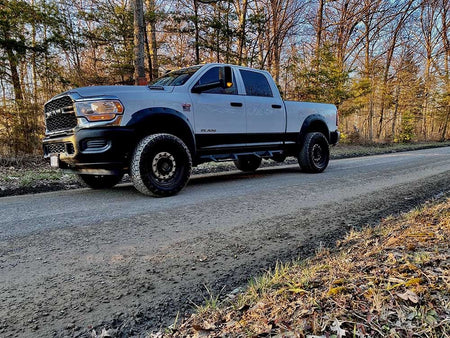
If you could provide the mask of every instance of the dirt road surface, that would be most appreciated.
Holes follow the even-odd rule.
[[[166,199],[149,198],[137,193],[131,185],[122,185],[108,191],[96,191],[85,189],[0,198],[0,337],[89,337],[91,329],[114,328],[110,332],[119,336],[144,336],[151,331],[171,324],[178,311],[180,316],[192,310],[194,303],[199,304],[207,294],[206,287],[215,294],[226,294],[276,262],[307,256],[321,245],[331,245],[351,228],[374,222],[389,214],[408,210],[428,199],[450,192],[450,147],[333,161],[323,174],[303,174],[296,165],[262,169],[254,174],[231,172],[193,177],[187,187],[179,195]]]

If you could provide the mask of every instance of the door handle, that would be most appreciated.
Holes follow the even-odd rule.
[[[277,109],[281,109],[282,107],[282,106],[277,104],[273,104],[272,107],[272,108]]]
[[[234,107],[241,107],[244,105],[240,102],[231,102],[230,105]]]

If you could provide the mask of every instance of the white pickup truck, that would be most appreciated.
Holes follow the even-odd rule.
[[[329,160],[329,145],[337,143],[339,139],[337,110],[335,105],[303,102],[283,101],[275,83],[268,72],[239,66],[219,64],[205,64],[182,69],[168,73],[147,86],[104,86],[77,88],[58,95],[45,104],[46,137],[43,141],[44,157],[49,158],[52,166],[73,171],[91,188],[108,188],[117,184],[125,173],[129,173],[136,189],[147,195],[166,196],[178,193],[188,182],[192,167],[207,161],[234,161],[237,168],[243,171],[254,171],[260,166],[262,158],[269,158],[281,162],[288,156],[296,156],[303,171],[316,173],[321,172],[327,167]]]

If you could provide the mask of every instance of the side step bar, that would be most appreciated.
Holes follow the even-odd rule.
[[[237,160],[239,156],[246,156],[251,155],[256,156],[262,158],[271,158],[275,156],[276,155],[280,155],[284,153],[284,151],[282,150],[272,150],[270,151],[245,152],[239,153],[224,154],[204,155],[200,156],[200,159],[208,161],[221,162],[233,160]]]

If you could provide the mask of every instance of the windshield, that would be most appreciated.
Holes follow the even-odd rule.
[[[159,78],[151,82],[149,86],[180,86],[184,84],[195,72],[199,70],[202,66],[194,66],[192,67],[186,68],[170,72]]]

